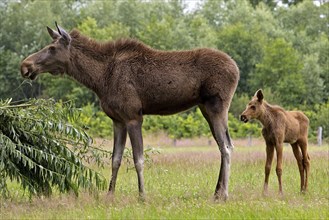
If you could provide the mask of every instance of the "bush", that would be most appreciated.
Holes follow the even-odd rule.
[[[325,103],[319,105],[315,105],[314,109],[316,109],[314,111],[310,110],[304,112],[308,117],[310,121],[309,134],[309,138],[310,140],[315,142],[316,140],[317,135],[317,131],[320,126],[323,128],[323,138],[329,141],[329,101]]]
[[[194,108],[194,109],[181,113],[167,116],[149,115],[144,116],[143,127],[143,133],[150,134],[158,133],[164,131],[170,138],[175,139],[199,137],[201,136],[208,137],[212,137],[211,132],[207,122],[204,118],[199,108]],[[113,129],[111,119],[106,114],[90,104],[81,109],[78,124],[80,126],[86,127],[89,133],[95,136],[106,138],[112,138]],[[261,127],[259,123],[255,122],[245,124],[240,121],[230,113],[229,116],[229,130],[233,138],[243,138],[251,135],[258,138],[261,134]]]
[[[113,124],[111,119],[102,111],[101,111],[91,104],[89,104],[84,107],[80,109],[80,112],[79,119],[76,123],[80,126],[83,127],[88,130],[88,134],[89,133],[93,136],[101,137],[102,138],[112,138],[113,132]]]
[[[228,121],[230,133],[233,139],[234,138],[244,138],[248,136],[256,137],[260,137],[261,136],[261,132],[262,126],[257,121],[253,121],[248,123],[244,123],[240,121],[230,113],[229,114],[229,123]]]
[[[7,179],[14,180],[21,184],[23,188],[28,190],[30,194],[44,195],[49,196],[52,192],[52,187],[56,187],[61,192],[74,191],[77,195],[79,187],[90,189],[103,189],[107,183],[102,175],[88,167],[83,161],[92,160],[101,166],[101,158],[105,155],[109,156],[111,152],[107,152],[91,147],[92,140],[80,127],[71,125],[79,118],[75,110],[68,104],[56,103],[52,100],[31,100],[23,104],[13,104],[10,100],[0,101],[0,190],[4,196],[8,196],[9,192],[7,188]]]

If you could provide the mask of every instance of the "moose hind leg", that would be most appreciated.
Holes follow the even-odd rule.
[[[305,183],[304,171],[302,155],[300,151],[297,143],[293,143],[295,144],[291,144],[295,158],[296,158],[300,174],[301,186],[301,191],[303,191],[305,187],[304,185]]]
[[[144,187],[143,166],[144,160],[143,149],[142,128],[142,121],[133,120],[129,122],[128,122],[127,126],[128,132],[131,142],[133,154],[133,158],[138,179],[138,182],[139,194],[141,198],[144,198]]]
[[[307,149],[307,139],[303,139],[303,140],[298,141],[298,145],[300,146],[302,154],[303,160],[303,166],[305,174],[305,178],[304,187],[303,191],[307,191],[308,183],[308,179],[310,167],[310,160],[309,155]]]
[[[221,153],[221,163],[219,175],[218,180],[215,191],[215,199],[223,198],[225,201],[228,197],[228,186],[230,171],[231,153],[233,145],[231,144],[231,140],[228,133],[228,127],[227,123],[228,117],[228,107],[224,107],[224,105],[220,101],[216,102],[212,101],[212,102],[205,103],[205,105],[200,106],[201,111],[208,122],[212,132],[213,136],[217,143]]]
[[[127,134],[127,130],[124,124],[122,123],[117,122],[113,122],[114,134],[114,143],[112,159],[112,173],[109,188],[109,194],[113,194],[115,190],[116,182],[118,171],[120,167],[124,149],[125,147],[126,140]]]
[[[279,188],[279,194],[281,195],[283,194],[282,185],[282,170],[283,154],[283,144],[279,144],[276,149],[277,155],[277,160],[276,173],[278,178]]]

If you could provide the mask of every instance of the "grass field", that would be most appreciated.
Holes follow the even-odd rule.
[[[117,183],[116,196],[111,198],[107,197],[105,191],[96,196],[84,192],[77,198],[73,195],[55,195],[51,198],[35,198],[30,201],[13,183],[12,188],[17,191],[13,199],[9,201],[0,200],[0,219],[7,219],[107,219],[329,219],[329,166],[328,154],[329,146],[318,147],[314,146],[309,147],[311,162],[311,174],[309,180],[309,191],[305,194],[299,194],[300,184],[298,168],[290,146],[285,146],[284,153],[283,176],[283,196],[278,195],[278,185],[275,170],[275,159],[272,168],[269,186],[269,197],[262,196],[262,189],[264,177],[265,147],[261,144],[256,147],[244,147],[236,144],[232,158],[231,173],[229,189],[229,200],[225,202],[213,202],[213,194],[218,176],[220,161],[219,151],[216,146],[192,147],[181,146],[177,147],[160,147],[161,154],[151,156],[154,162],[145,166],[145,186],[147,194],[145,203],[138,200],[137,179],[134,169],[129,170],[124,163],[120,170]],[[101,172],[109,178],[109,168]]]

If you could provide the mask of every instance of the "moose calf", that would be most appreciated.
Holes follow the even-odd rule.
[[[307,190],[309,170],[310,168],[310,159],[307,150],[307,144],[309,119],[301,111],[286,111],[281,107],[268,104],[264,99],[262,90],[258,90],[245,109],[242,113],[240,120],[246,123],[251,119],[257,119],[263,124],[262,134],[266,143],[266,158],[265,173],[264,194],[267,194],[268,190],[268,183],[271,166],[275,148],[277,155],[277,165],[276,169],[279,185],[279,193],[282,194],[282,183],[281,179],[282,171],[282,159],[283,143],[288,143],[292,146],[294,155],[297,161],[299,169],[301,182],[301,191],[303,192]]]

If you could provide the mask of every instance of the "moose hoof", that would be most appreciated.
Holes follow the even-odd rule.
[[[219,193],[215,193],[214,197],[214,201],[222,201],[226,202],[228,199],[228,194],[223,192]]]
[[[141,194],[140,192],[138,199],[139,202],[144,203],[146,202],[146,197],[144,193]]]

